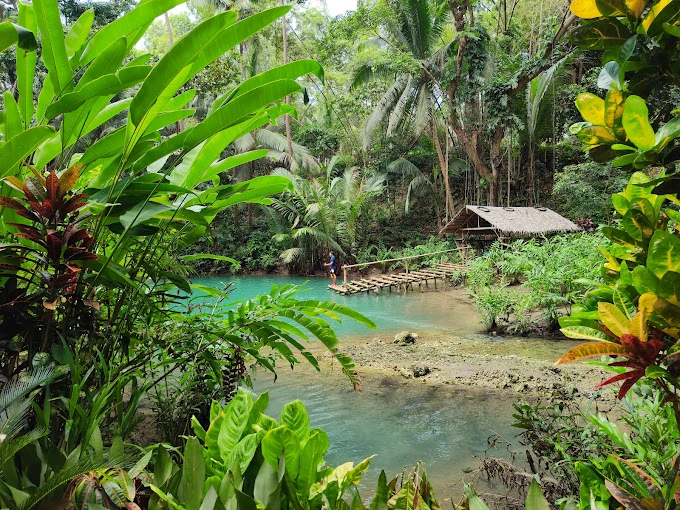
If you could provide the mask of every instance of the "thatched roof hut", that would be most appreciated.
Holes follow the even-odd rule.
[[[577,225],[548,208],[538,207],[503,207],[473,206],[467,205],[441,230],[440,234],[504,237],[529,237],[568,232],[576,232],[581,230]]]

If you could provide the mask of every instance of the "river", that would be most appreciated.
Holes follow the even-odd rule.
[[[269,413],[277,418],[283,403],[299,398],[308,409],[312,426],[323,428],[329,435],[331,446],[326,458],[330,466],[350,461],[357,462],[371,455],[376,455],[361,487],[362,496],[370,496],[381,469],[385,470],[389,478],[423,460],[440,502],[461,495],[461,480],[472,481],[481,456],[488,450],[488,438],[497,434],[512,440],[517,431],[511,427],[514,397],[506,392],[427,385],[397,376],[373,376],[364,378],[364,394],[355,393],[348,381],[336,372],[316,372],[307,367],[296,367],[294,371],[282,368],[275,383],[272,375],[261,371],[255,381],[254,392],[269,391],[271,401]],[[306,284],[304,298],[327,299],[342,303],[362,312],[379,326],[375,332],[352,321],[346,321],[336,327],[340,339],[349,341],[358,337],[386,336],[402,330],[447,332],[462,337],[480,337],[482,328],[471,305],[460,299],[460,294],[447,292],[367,293],[351,296],[338,295],[327,290],[328,279],[314,278],[310,279],[272,276],[249,276],[245,277],[216,277],[195,279],[195,282],[219,288],[232,281],[236,286],[231,296],[234,300],[250,298],[269,290],[271,286],[289,283]],[[504,451],[494,450],[490,455],[503,457]]]

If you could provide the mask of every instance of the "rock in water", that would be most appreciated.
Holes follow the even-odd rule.
[[[395,337],[394,343],[401,345],[407,345],[415,343],[419,336],[418,334],[406,331],[401,331],[403,332],[398,333]]]

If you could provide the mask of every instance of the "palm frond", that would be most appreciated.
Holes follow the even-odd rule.
[[[385,119],[390,111],[394,108],[394,104],[397,102],[407,85],[409,76],[407,75],[401,75],[383,96],[376,106],[365,124],[363,136],[363,145],[366,150],[373,140],[376,131],[378,127]]]
[[[38,367],[27,373],[19,375],[11,380],[4,386],[0,392],[0,412],[6,411],[11,405],[15,404],[37,388],[45,385],[56,377],[65,373],[66,369],[61,367],[58,369],[51,365]]]

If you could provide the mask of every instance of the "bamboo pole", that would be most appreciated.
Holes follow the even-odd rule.
[[[344,265],[343,270],[351,268],[368,266],[378,264],[389,262],[393,262],[418,258],[434,255],[459,251],[458,249],[449,249],[451,250],[446,250],[419,255],[416,255],[398,258],[392,259],[388,259],[370,262],[354,264],[350,265]]]

